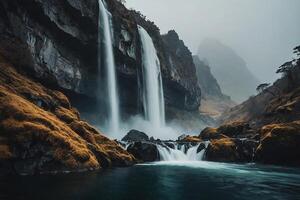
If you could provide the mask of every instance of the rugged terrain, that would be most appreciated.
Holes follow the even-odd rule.
[[[198,56],[193,56],[193,58],[196,69],[198,79],[198,83],[201,89],[202,95],[200,110],[200,111],[203,115],[207,115],[215,119],[219,117],[223,112],[236,105],[236,103],[232,101],[230,97],[226,95],[224,95],[218,82],[212,74],[211,71],[210,67],[207,62],[206,64],[204,61],[200,60]]]
[[[36,82],[17,72],[11,64],[6,61],[3,57],[0,57],[0,130],[0,164],[2,173],[34,174],[39,173],[51,173],[65,171],[79,171],[100,169],[112,166],[126,166],[134,164],[135,158],[115,142],[107,138],[86,122],[81,120],[78,112],[70,103],[67,97],[60,92],[48,89]]]
[[[98,38],[99,29],[104,28],[98,23],[99,13],[97,0],[77,1],[61,1],[57,0],[51,1],[30,0],[25,2],[18,0],[2,1],[0,5],[0,53],[17,67],[21,68],[31,76],[39,80],[48,87],[62,90],[77,108],[85,114],[96,110],[94,106],[96,101],[105,101],[97,88],[103,65],[99,69],[97,63],[101,61],[102,50],[98,48],[98,42],[105,42]],[[123,114],[141,112],[140,86],[139,81],[141,62],[141,55],[140,40],[137,28],[138,24],[144,27],[150,34],[155,44],[162,67],[162,72],[165,89],[165,96],[168,107],[175,107],[181,110],[197,110],[200,104],[201,94],[200,89],[196,83],[195,67],[190,52],[179,39],[175,32],[171,32],[165,36],[161,36],[159,30],[153,22],[148,21],[139,13],[127,9],[118,0],[108,0],[107,6],[112,15],[114,30],[114,49],[116,60],[119,84],[119,88]],[[175,48],[169,51],[169,45]]]
[[[204,130],[199,137],[204,137],[206,136],[212,140],[208,152],[208,156],[211,160],[220,161],[234,161],[239,160],[239,148],[234,141],[240,138],[247,138],[246,141],[250,141],[257,142],[257,147],[252,147],[256,150],[253,153],[253,161],[263,163],[283,165],[300,165],[299,155],[300,149],[300,129],[299,125],[300,115],[300,59],[299,60],[300,46],[294,49],[298,58],[288,62],[281,66],[277,72],[282,73],[282,77],[272,85],[265,88],[258,95],[250,97],[247,101],[223,113],[218,122],[222,125],[218,128],[209,128]],[[242,146],[247,148],[248,144]],[[234,159],[233,155],[238,156]]]

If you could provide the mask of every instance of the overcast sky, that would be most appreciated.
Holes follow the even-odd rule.
[[[275,72],[277,67],[292,57],[292,48],[300,44],[300,0],[127,0],[127,7],[141,11],[147,18],[155,22],[164,33],[171,29],[175,29],[193,53],[196,53],[198,46],[204,38],[215,38],[234,49],[247,63],[248,67],[262,82],[273,81],[276,77]]]

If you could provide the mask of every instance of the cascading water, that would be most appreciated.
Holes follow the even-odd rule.
[[[143,90],[143,105],[145,114],[145,118],[150,121],[154,129],[158,129],[165,126],[165,118],[164,97],[162,83],[162,79],[160,66],[160,62],[157,56],[157,53],[151,37],[149,35],[145,29],[140,26],[138,28],[142,44],[142,56],[143,64],[142,68]]]
[[[165,146],[157,145],[161,161],[200,161],[202,160],[204,155],[205,149],[203,149],[199,152],[197,152],[199,147],[201,144],[194,146],[189,148],[185,154],[185,148],[183,144],[182,146],[176,145],[174,149],[167,146]]]
[[[112,38],[113,28],[110,22],[111,15],[105,6],[103,1],[99,0],[99,28],[99,33],[98,38],[99,42],[99,59],[101,56],[101,49],[103,49],[103,54],[106,75],[106,79],[107,83],[106,83],[108,95],[108,107],[109,127],[109,131],[113,132],[117,132],[120,127],[120,122],[119,101],[117,84],[116,73],[116,69],[113,50],[113,45]],[[101,59],[98,63],[99,72],[101,69]]]

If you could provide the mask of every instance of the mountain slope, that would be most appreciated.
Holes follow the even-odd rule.
[[[218,81],[222,90],[225,94],[230,96],[233,100],[237,102],[241,102],[247,99],[251,95],[255,93],[255,89],[259,82],[253,74],[249,71],[245,62],[234,50],[218,41],[213,39],[205,39],[200,45],[197,53],[200,59],[205,59],[208,61],[212,71],[212,73]]]
[[[219,85],[217,81],[213,75],[212,74],[210,68],[210,66],[203,61],[200,60],[198,56],[193,56],[193,59],[195,64],[199,86],[200,86],[202,94],[202,98],[201,102],[200,111],[203,114],[208,115],[214,118],[218,117],[226,110],[236,105],[230,98],[230,97],[223,94]]]

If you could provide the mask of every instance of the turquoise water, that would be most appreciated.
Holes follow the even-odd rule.
[[[0,177],[0,199],[27,199],[32,200],[36,199],[43,200],[57,199],[68,200],[79,200],[83,199],[100,200],[112,199],[121,200],[180,200],[184,199],[215,200],[277,200],[300,200],[300,169],[256,165],[252,164],[244,165],[228,164],[205,162],[159,162],[150,164],[138,165],[128,168],[118,168],[95,173],[87,173],[56,175],[28,176],[24,177]]]

